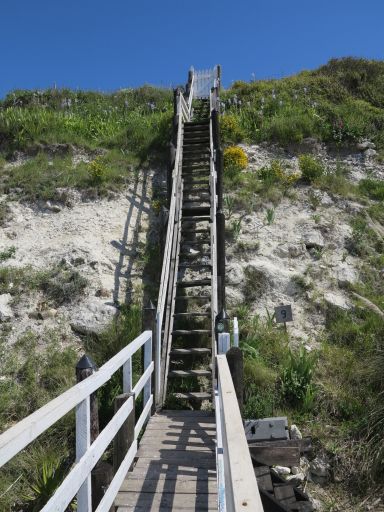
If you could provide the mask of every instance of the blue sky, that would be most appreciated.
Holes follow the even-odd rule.
[[[257,78],[277,77],[316,67],[333,57],[358,56],[376,59],[384,59],[383,31],[384,5],[383,0],[367,0],[363,2],[355,0],[252,0],[222,1],[195,0],[188,2],[184,0],[65,0],[1,0],[0,19],[0,98],[14,88],[43,88],[52,86],[102,90],[106,91],[148,83],[165,86],[185,82],[188,67],[205,68],[218,63],[222,65],[224,86],[238,79],[249,80],[253,72]]]

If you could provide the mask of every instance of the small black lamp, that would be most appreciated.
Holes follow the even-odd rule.
[[[225,310],[226,309],[222,309],[217,315],[215,319],[215,333],[216,339],[218,339],[218,335],[225,332],[230,332],[230,325],[229,327],[230,318],[227,314]]]

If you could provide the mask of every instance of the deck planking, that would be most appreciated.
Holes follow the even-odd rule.
[[[115,501],[117,512],[135,512],[206,511],[217,510],[217,491],[215,445],[216,430],[214,413],[203,411],[164,411],[151,417],[141,440],[135,464],[132,471],[128,472]]]

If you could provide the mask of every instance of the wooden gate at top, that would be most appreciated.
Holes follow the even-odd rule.
[[[205,70],[201,70],[197,71],[193,70],[194,75],[193,94],[193,98],[209,98],[210,92],[213,87],[218,87],[220,78],[220,70],[219,66],[215,66],[214,68]]]

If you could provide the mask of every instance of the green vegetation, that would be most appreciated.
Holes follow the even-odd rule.
[[[110,94],[64,90],[26,91],[13,91],[0,104],[0,193],[11,192],[26,200],[62,199],[57,189],[65,187],[94,190],[93,195],[102,195],[130,181],[138,165],[155,158],[165,158],[171,130],[172,104],[170,91],[146,86],[137,89],[129,89]],[[16,150],[25,151],[31,158],[22,165],[11,168],[4,166],[5,160],[11,158]],[[2,203],[0,207],[0,225],[6,218],[6,206]],[[82,159],[73,158],[79,152],[92,159],[88,164]]]
[[[65,332],[56,331],[45,331],[39,336],[28,333],[17,341],[10,352],[4,339],[0,340],[0,426],[0,432],[5,430],[75,384],[75,366],[80,356],[77,349],[69,344]],[[3,510],[39,510],[68,471],[74,459],[74,412],[72,411],[1,469],[0,492]],[[133,305],[122,309],[118,318],[102,333],[96,338],[85,339],[85,350],[99,366],[103,364],[136,337],[141,331],[141,305]],[[104,427],[113,414],[113,401],[115,396],[122,392],[121,384],[122,380],[121,372],[116,372],[110,381],[98,391],[100,428]],[[141,371],[141,358],[139,353],[133,362],[134,383]],[[137,412],[140,413],[140,399],[137,405]],[[106,453],[107,460],[110,454]]]
[[[14,257],[16,252],[16,247],[15,249],[14,245],[3,251],[0,251],[0,262],[3,262]]]
[[[232,178],[236,178],[242,170],[246,168],[248,164],[248,160],[246,155],[244,151],[240,147],[234,146],[229,146],[224,151],[224,173],[226,177]]]
[[[308,183],[311,183],[319,179],[323,175],[325,171],[322,163],[318,160],[309,155],[299,155],[299,167],[302,173],[302,179]]]
[[[384,147],[384,96],[383,92],[384,62],[350,58],[332,59],[328,64],[313,71],[305,71],[293,76],[277,80],[260,80],[249,83],[235,82],[231,89],[221,94],[225,104],[225,117],[230,117],[230,121],[225,121],[223,133],[224,142],[230,143],[246,140],[254,142],[266,141],[277,142],[283,145],[299,143],[306,137],[313,137],[326,142],[341,145],[353,143],[362,138],[368,138],[374,141],[378,147]]]
[[[140,88],[122,90],[112,94],[105,94],[93,92],[73,91],[66,89],[53,89],[38,91],[13,91],[0,104],[0,136],[2,151],[24,150],[34,147],[38,144],[67,143],[90,148],[104,147],[130,151],[139,156],[146,156],[147,151],[162,148],[169,140],[170,119],[172,102],[171,103],[171,91],[145,86]]]

